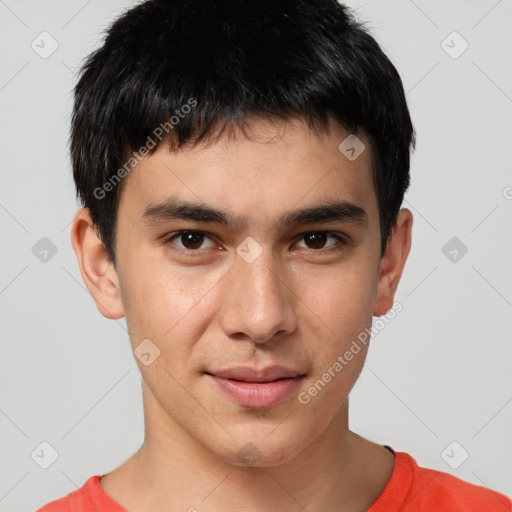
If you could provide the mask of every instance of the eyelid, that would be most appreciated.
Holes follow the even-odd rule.
[[[351,238],[346,234],[343,232],[336,231],[332,230],[308,230],[296,236],[298,240],[309,234],[322,234],[331,235],[335,237],[337,237],[347,244],[351,242]]]

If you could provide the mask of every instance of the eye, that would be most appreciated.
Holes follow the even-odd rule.
[[[306,249],[310,249],[314,252],[323,253],[338,252],[343,251],[349,243],[346,236],[340,233],[325,231],[316,231],[302,234],[300,239],[306,241]],[[165,239],[165,244],[178,245],[177,249],[189,254],[194,253],[199,253],[209,248],[215,247],[215,243],[202,231],[185,230],[174,233]],[[334,239],[334,242],[338,241],[338,244],[334,243],[325,247],[326,242],[329,238]],[[204,244],[205,240],[210,240],[210,245],[205,247],[200,247]]]
[[[305,248],[313,249],[313,252],[319,252],[323,250],[324,252],[343,251],[348,242],[344,236],[333,232],[323,231],[318,231],[314,232],[309,232],[301,235],[301,240],[305,240],[310,246]],[[327,247],[327,250],[325,250],[326,239],[332,238],[340,243],[334,243]]]
[[[178,232],[172,235],[166,239],[166,243],[173,243],[177,239],[182,245],[183,247],[177,246],[184,250],[194,252],[198,252],[205,239],[209,239],[204,232],[194,231],[187,230]],[[215,246],[215,245],[212,241],[212,245],[210,247]],[[209,248],[207,247],[203,247],[203,249]]]

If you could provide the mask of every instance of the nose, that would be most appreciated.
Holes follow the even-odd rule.
[[[270,250],[264,250],[258,258],[250,263],[237,255],[232,268],[224,281],[222,293],[223,301],[220,318],[222,328],[227,336],[241,340],[247,339],[259,344],[265,343],[294,331],[297,324],[297,319],[295,313],[295,305],[296,299],[287,280],[283,267],[276,259]]]

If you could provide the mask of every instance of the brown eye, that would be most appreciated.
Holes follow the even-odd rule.
[[[196,251],[200,249],[203,244],[205,240],[209,239],[204,233],[197,231],[181,231],[169,237],[166,241],[166,243],[172,243],[180,248],[185,250]],[[181,246],[175,243],[175,239],[181,242]]]
[[[301,240],[304,240],[307,248],[320,251],[325,249],[324,253],[334,250],[342,250],[347,243],[343,237],[335,233],[322,231],[317,232],[310,232],[303,235]],[[326,244],[329,238],[336,240],[338,240],[338,243],[332,243],[326,246]]]
[[[329,236],[325,233],[321,232],[322,233],[309,233],[304,236],[304,240],[306,240],[306,244],[312,244],[307,246],[316,249],[322,249],[324,244],[325,244],[328,237]]]
[[[204,237],[201,233],[193,232],[187,232],[180,235],[180,240],[184,246],[188,249],[199,249],[202,244]]]

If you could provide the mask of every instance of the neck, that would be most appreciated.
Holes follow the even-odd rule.
[[[316,510],[358,511],[367,509],[379,496],[392,473],[394,462],[392,454],[384,448],[362,438],[348,429],[348,400],[341,406],[324,432],[289,461],[270,467],[239,466],[220,458],[190,436],[178,425],[167,417],[166,421],[147,421],[151,418],[163,418],[151,408],[160,406],[149,398],[144,396],[146,429],[145,439],[139,450],[121,466],[101,479],[101,486],[114,500],[133,512],[168,510],[199,511],[220,511],[243,508],[255,512],[266,512],[277,509],[291,511]]]

